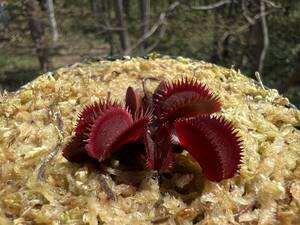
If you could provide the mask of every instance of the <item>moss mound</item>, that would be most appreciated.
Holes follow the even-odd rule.
[[[62,68],[53,73],[44,74],[15,93],[6,93],[0,97],[0,224],[123,224],[295,224],[299,223],[300,193],[300,132],[295,128],[300,122],[300,111],[291,107],[287,99],[279,95],[276,90],[266,90],[237,71],[185,58],[151,57],[148,59],[136,58],[112,61],[103,61],[87,64],[77,64],[67,68]],[[160,80],[172,80],[183,76],[194,77],[206,84],[213,92],[219,96],[223,106],[220,113],[234,124],[244,141],[244,161],[239,175],[219,183],[211,182],[203,178],[200,168],[194,164],[186,153],[177,159],[175,170],[167,176],[159,186],[151,171],[125,172],[113,166],[102,168],[92,163],[78,164],[68,162],[61,156],[61,148],[71,137],[78,112],[87,104],[109,96],[115,99],[123,99],[127,87],[142,88],[142,79],[146,79],[147,89],[154,90]],[[108,190],[112,191],[116,198],[112,199],[107,195]]]

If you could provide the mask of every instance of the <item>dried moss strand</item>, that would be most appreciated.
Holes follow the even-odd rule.
[[[56,129],[58,133],[59,141],[52,149],[48,155],[42,161],[40,165],[38,170],[37,179],[41,181],[44,180],[46,167],[49,162],[53,160],[60,150],[61,150],[64,137],[64,130],[63,121],[59,112],[54,112],[53,107],[50,106],[50,112],[56,125],[55,126]]]
[[[112,189],[111,189],[103,176],[102,174],[100,177],[99,175],[99,181],[102,188],[106,194],[108,198],[109,199],[115,201],[116,199],[116,197]]]
[[[61,149],[62,145],[62,143],[59,143],[55,145],[48,155],[48,156],[43,159],[39,167],[37,177],[38,180],[43,181],[45,178],[45,172],[47,164],[54,159],[54,158],[58,153]]]

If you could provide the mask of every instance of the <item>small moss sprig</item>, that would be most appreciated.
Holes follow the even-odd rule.
[[[75,135],[63,150],[63,156],[71,162],[80,162],[87,158],[92,158],[102,162],[109,159],[115,152],[122,151],[133,143],[138,143],[142,145],[144,150],[139,153],[144,154],[145,164],[149,170],[163,171],[172,169],[175,151],[184,150],[188,151],[199,164],[207,178],[212,181],[219,181],[233,177],[238,171],[243,151],[241,139],[231,123],[220,116],[210,115],[221,110],[220,100],[203,84],[193,79],[184,78],[170,83],[163,81],[159,84],[153,95],[143,94],[128,86],[124,104],[108,100],[104,100],[85,107],[79,115],[75,129]]]

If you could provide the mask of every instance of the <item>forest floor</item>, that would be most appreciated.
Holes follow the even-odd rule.
[[[21,41],[23,42],[14,43],[8,42],[0,44],[0,91],[5,89],[11,91],[18,89],[21,86],[32,80],[42,73],[40,70],[39,62],[37,57],[33,43],[28,41]],[[70,65],[84,60],[89,58],[105,56],[109,53],[109,46],[100,40],[92,39],[87,39],[80,37],[74,37],[64,38],[53,45],[50,52],[51,70],[54,70],[61,67]]]
[[[34,79],[38,76],[43,73],[40,69],[38,58],[35,52],[35,47],[32,40],[19,37],[16,40],[7,42],[0,42],[0,93],[4,90],[13,91],[17,90],[21,86]],[[98,39],[94,36],[85,35],[87,36],[71,33],[67,35],[61,36],[58,42],[54,44],[52,44],[50,54],[51,67],[50,71],[73,64],[77,62],[81,62],[88,59],[103,57],[109,55],[110,46],[101,39]],[[300,107],[299,91],[299,87],[297,86],[291,88],[285,95],[290,98],[293,103],[299,107]]]

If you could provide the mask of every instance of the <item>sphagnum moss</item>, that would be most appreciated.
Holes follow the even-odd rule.
[[[276,90],[266,90],[258,86],[251,80],[232,69],[228,69],[211,64],[183,58],[172,59],[167,57],[147,59],[137,58],[113,61],[104,61],[88,64],[79,64],[66,68],[62,68],[53,73],[44,74],[15,93],[2,94],[0,101],[0,224],[87,224],[96,225],[100,223],[111,224],[243,224],[295,224],[299,221],[300,195],[300,132],[294,126],[300,122],[300,111],[288,107],[288,100],[279,95]],[[101,168],[93,164],[73,164],[64,159],[59,148],[70,140],[78,112],[87,104],[109,96],[113,99],[123,99],[128,86],[141,89],[143,78],[147,88],[153,92],[161,79],[173,80],[184,76],[197,78],[221,98],[222,109],[219,113],[234,124],[244,141],[244,157],[239,176],[217,183],[204,179],[199,168],[185,152],[179,160],[177,170],[160,186],[151,173],[140,171],[138,186],[124,181],[135,172],[126,172],[126,176],[116,168],[113,162],[109,167]],[[116,196],[115,200],[109,199],[103,185],[103,179]]]

